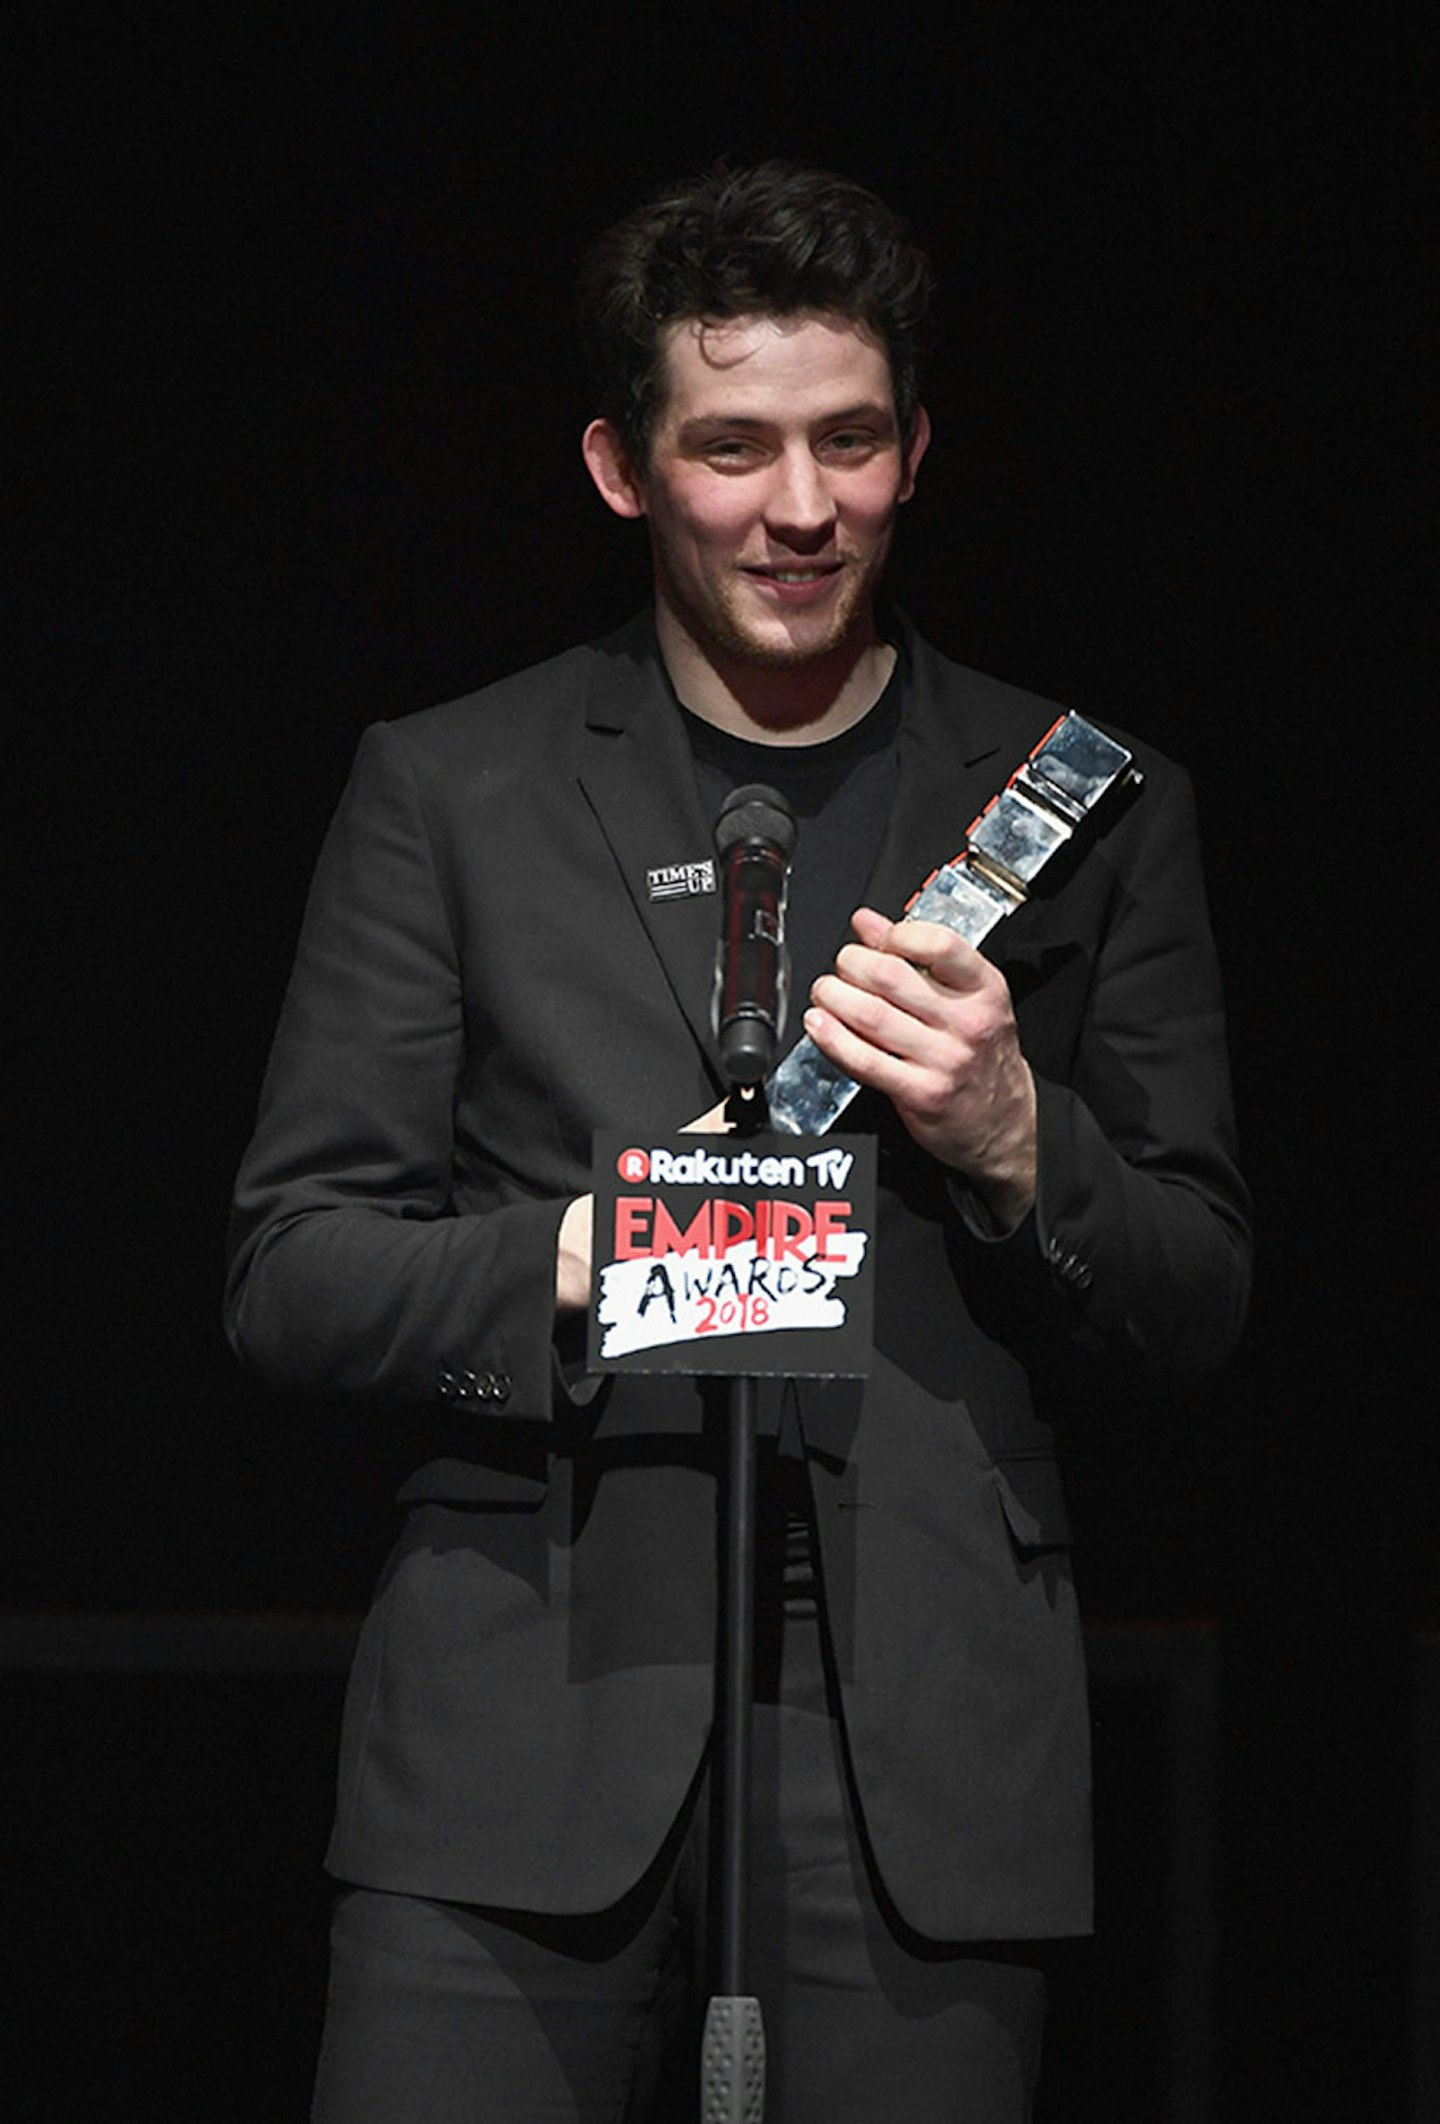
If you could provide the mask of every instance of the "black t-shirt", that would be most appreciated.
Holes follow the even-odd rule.
[[[827,742],[802,746],[773,745],[737,737],[682,709],[695,763],[702,803],[711,829],[731,790],[749,783],[769,784],[786,799],[796,819],[797,837],[791,867],[786,919],[791,1007],[782,1050],[795,1040],[812,982],[832,965],[837,950],[849,935],[849,917],[860,903],[892,807],[898,771],[899,664],[880,698],[860,721]]]
[[[798,1037],[811,986],[849,936],[849,918],[860,903],[891,811],[898,774],[901,668],[898,661],[886,687],[868,714],[834,739],[807,746],[783,746],[742,739],[681,708],[707,822],[712,829],[729,792],[750,783],[764,783],[783,795],[796,818],[797,838],[791,865],[786,917],[790,1004],[781,1053]],[[768,1621],[784,1609],[801,1610],[816,1597],[804,1485],[778,1479],[779,1472],[804,1460],[800,1413],[793,1382],[764,1380],[760,1396],[760,1431],[776,1435],[775,1479],[761,1481],[760,1559],[757,1567],[761,1616]],[[757,1693],[764,1697],[775,1681],[762,1657],[757,1668]]]

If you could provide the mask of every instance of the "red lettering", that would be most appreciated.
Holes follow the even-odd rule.
[[[735,1247],[754,1240],[757,1258],[805,1260],[812,1252],[815,1259],[835,1259],[831,1243],[847,1237],[852,1204],[848,1201],[822,1200],[812,1212],[803,1204],[783,1198],[762,1198],[752,1211],[744,1204],[721,1197],[702,1201],[687,1224],[680,1226],[662,1197],[620,1196],[616,1199],[613,1259],[620,1260],[696,1252],[704,1259],[721,1258]]]
[[[771,1250],[777,1262],[788,1254],[803,1260],[803,1244],[811,1237],[814,1227],[810,1214],[804,1205],[777,1198],[773,1203],[771,1222]]]
[[[711,1255],[710,1202],[704,1201],[683,1231],[675,1223],[664,1200],[656,1198],[653,1249],[657,1255],[669,1253],[683,1254],[693,1248],[698,1249],[703,1259]]]
[[[754,1232],[754,1220],[750,1212],[744,1205],[718,1197],[713,1204],[712,1238],[715,1254],[723,1256],[731,1246],[752,1239]]]
[[[618,1196],[615,1205],[615,1233],[613,1255],[617,1261],[633,1259],[651,1254],[653,1250],[647,1228],[654,1198]]]

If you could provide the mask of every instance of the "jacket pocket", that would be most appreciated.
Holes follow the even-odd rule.
[[[1051,1455],[1029,1454],[996,1459],[992,1469],[1003,1512],[1016,1547],[1027,1552],[1069,1548],[1073,1539],[1059,1468]]]
[[[505,1465],[451,1457],[432,1459],[408,1477],[396,1494],[396,1503],[403,1506],[430,1503],[477,1505],[512,1511],[535,1511],[543,1502],[548,1485],[543,1452],[537,1466]]]

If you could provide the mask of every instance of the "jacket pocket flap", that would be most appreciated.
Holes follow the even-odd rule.
[[[993,1470],[1001,1503],[1013,1539],[1020,1548],[1032,1550],[1069,1547],[1073,1538],[1058,1465],[1052,1456],[1028,1455],[997,1460]]]
[[[406,1480],[397,1493],[396,1502],[402,1506],[423,1503],[466,1503],[512,1510],[536,1510],[543,1501],[547,1487],[542,1454],[538,1471],[459,1458],[442,1458],[429,1461]]]

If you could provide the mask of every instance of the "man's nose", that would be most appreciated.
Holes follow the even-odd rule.
[[[766,512],[768,526],[773,532],[811,540],[828,535],[837,511],[822,470],[807,447],[786,452],[778,462]]]

